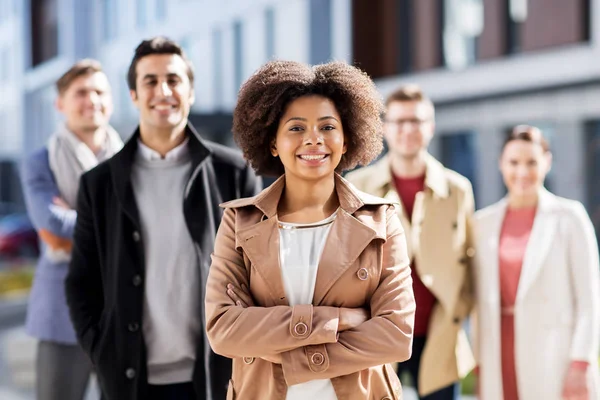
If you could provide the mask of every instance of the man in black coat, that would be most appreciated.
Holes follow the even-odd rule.
[[[205,333],[203,305],[204,289],[216,232],[221,220],[220,202],[255,195],[260,189],[260,181],[236,151],[202,139],[187,120],[194,99],[192,66],[179,46],[166,38],[158,37],[142,42],[137,48],[128,73],[128,82],[132,99],[140,113],[139,127],[123,149],[111,159],[82,176],[78,198],[78,217],[75,229],[72,257],[66,282],[67,301],[79,342],[94,364],[104,397],[108,400],[224,400],[231,373],[231,361],[211,352]]]

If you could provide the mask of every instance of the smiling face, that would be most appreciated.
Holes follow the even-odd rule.
[[[392,101],[387,107],[384,120],[384,134],[388,145],[392,154],[403,159],[413,159],[418,156],[421,152],[427,148],[434,134],[433,108],[430,104],[424,101]]]
[[[536,196],[538,191],[542,187],[546,176],[550,169],[551,163],[551,154],[543,149],[540,144],[523,140],[512,140],[506,144],[501,155],[500,168],[504,182],[510,195],[522,197]]]
[[[96,72],[76,78],[62,94],[58,98],[56,104],[57,109],[65,115],[67,125],[71,131],[80,133],[93,132],[99,128],[107,125],[113,110],[112,99],[109,82],[106,76],[103,72]]]
[[[194,102],[194,93],[187,72],[187,65],[181,56],[173,54],[153,54],[141,58],[136,67],[136,89],[131,91],[131,96],[134,103],[140,111],[140,128],[147,132],[162,132],[169,134],[175,129],[184,129],[191,107]]]
[[[346,149],[345,140],[341,118],[333,102],[326,97],[315,95],[301,97],[291,102],[287,107],[279,122],[276,136],[271,148],[272,155],[279,157],[284,167],[286,175],[306,181],[313,181],[332,177]]]

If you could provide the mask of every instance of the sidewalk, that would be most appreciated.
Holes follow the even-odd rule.
[[[35,355],[37,347],[37,341],[26,334],[23,327],[26,304],[26,298],[0,302],[0,400],[35,400]],[[91,380],[85,400],[99,400],[99,395],[95,379]],[[416,394],[412,388],[404,388],[404,400],[417,400]],[[475,400],[474,396],[463,396],[461,400]]]

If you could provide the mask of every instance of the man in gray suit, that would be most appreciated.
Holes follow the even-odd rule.
[[[112,113],[112,98],[109,82],[98,61],[87,59],[75,63],[56,83],[58,93],[56,108],[64,117],[64,122],[58,126],[45,147],[35,152],[23,162],[21,177],[28,212],[42,242],[42,254],[39,260],[30,297],[26,323],[27,332],[39,340],[36,369],[37,383],[37,400],[80,400],[84,397],[92,366],[87,356],[78,345],[66,302],[64,285],[71,253],[73,231],[77,214],[75,207],[80,175],[116,153],[123,146],[120,137],[109,125],[109,119]]]

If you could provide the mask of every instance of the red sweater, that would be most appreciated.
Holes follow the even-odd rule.
[[[414,330],[414,336],[426,336],[428,329],[431,312],[436,302],[436,298],[422,282],[416,271],[416,262],[413,260],[411,267],[416,308]],[[403,205],[407,216],[412,216],[415,199],[417,193],[423,191],[425,186],[425,175],[415,178],[403,178],[394,176],[394,180],[395,186]]]

